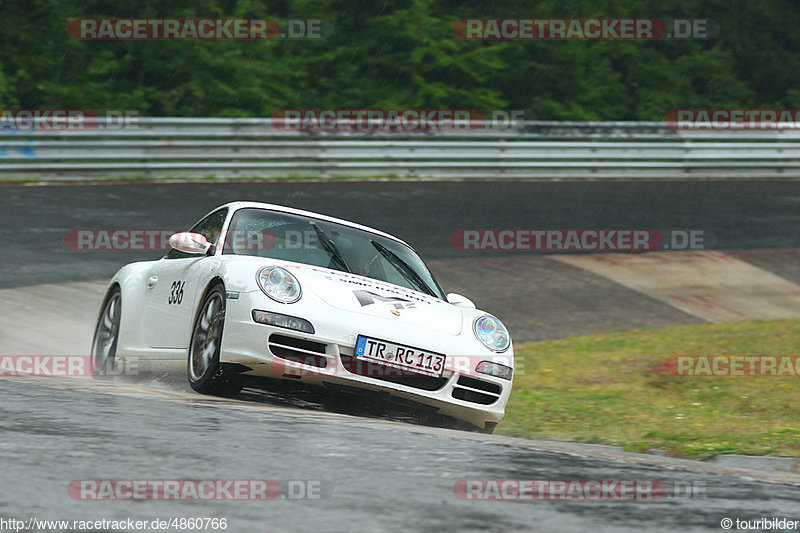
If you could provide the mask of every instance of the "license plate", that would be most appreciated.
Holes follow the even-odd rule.
[[[355,352],[356,358],[368,361],[379,362],[384,365],[412,372],[418,374],[422,374],[434,377],[441,377],[444,369],[445,355],[439,354],[424,350],[379,339],[358,335]]]

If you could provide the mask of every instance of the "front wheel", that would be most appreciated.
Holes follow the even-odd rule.
[[[209,290],[204,299],[194,325],[189,351],[187,373],[190,386],[196,391],[205,394],[229,394],[238,392],[239,387],[224,377],[220,364],[220,354],[225,315],[226,294],[222,284],[217,284]]]
[[[107,295],[102,308],[95,331],[91,353],[95,374],[99,373],[114,365],[120,329],[121,317],[121,291],[116,285]]]

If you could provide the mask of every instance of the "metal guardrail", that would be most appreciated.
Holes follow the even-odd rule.
[[[518,122],[499,128],[399,131],[325,131],[276,129],[269,119],[212,119],[138,118],[134,126],[116,128],[101,121],[96,128],[85,130],[0,130],[0,179],[163,177],[269,177],[298,176],[328,177],[343,176],[401,176],[447,178],[746,178],[800,178],[800,132],[793,130],[736,131],[671,130],[660,122]]]

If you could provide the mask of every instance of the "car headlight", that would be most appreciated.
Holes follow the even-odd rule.
[[[496,352],[503,352],[510,346],[510,336],[507,330],[504,326],[497,318],[487,315],[475,319],[473,328],[476,338],[482,342],[489,349]]]
[[[299,300],[302,294],[300,283],[293,275],[284,268],[272,266],[261,268],[257,274],[256,279],[261,290],[270,298],[278,302],[287,304],[293,303]]]

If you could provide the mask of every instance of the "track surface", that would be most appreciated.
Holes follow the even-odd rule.
[[[298,530],[629,531],[717,531],[722,517],[749,519],[768,517],[800,518],[797,487],[758,482],[731,475],[669,469],[655,458],[650,463],[547,452],[452,432],[415,426],[284,407],[274,401],[213,401],[189,392],[181,379],[174,384],[86,382],[42,383],[22,380],[0,382],[0,465],[0,517],[97,519],[105,517],[163,518],[198,515],[228,517],[231,531]],[[452,231],[463,228],[614,228],[701,229],[714,239],[705,243],[719,249],[739,249],[746,259],[797,283],[791,264],[796,252],[764,254],[759,248],[798,248],[800,192],[796,182],[599,183],[447,182],[271,183],[0,186],[0,234],[5,244],[0,270],[0,288],[106,278],[127,262],[161,255],[124,252],[74,252],[66,249],[62,238],[68,229],[167,228],[187,226],[213,207],[236,198],[287,204],[361,222],[394,233],[415,246],[443,279],[444,288],[472,295],[483,308],[496,291],[506,300],[515,292],[502,284],[514,274],[497,268],[488,273],[474,263],[453,263],[464,257],[447,242]],[[560,309],[576,278],[584,280],[569,306],[585,310],[580,319],[590,331],[699,321],[662,303],[547,258],[534,255],[532,262],[546,282],[541,301],[516,303],[504,311],[517,318],[526,312],[562,317],[529,337],[552,337],[584,331]],[[333,492],[323,500],[275,501],[266,503],[82,502],[69,499],[65,489],[70,480],[88,478],[228,478],[310,479],[325,481]],[[697,482],[705,487],[705,497],[651,503],[463,502],[453,496],[453,483],[463,478],[516,478],[563,479],[634,478]],[[3,294],[5,320],[18,325],[20,334],[0,342],[0,353],[21,353],[27,336],[32,352],[73,353],[87,350],[91,317],[102,289],[89,283],[65,290],[32,287]],[[611,318],[601,310],[611,294],[625,302]],[[51,293],[57,295],[51,309],[39,309]]]
[[[132,261],[155,259],[164,254],[156,252],[72,251],[64,245],[65,232],[75,229],[171,229],[189,226],[214,207],[231,200],[254,200],[283,204],[337,216],[388,231],[411,243],[428,262],[446,290],[468,295],[477,305],[504,320],[516,341],[535,340],[596,332],[703,322],[697,317],[578,268],[554,261],[545,255],[520,253],[504,256],[493,253],[459,252],[450,245],[449,236],[458,229],[495,228],[521,228],[525,229],[614,228],[703,231],[707,249],[740,250],[750,262],[800,284],[800,269],[796,268],[800,247],[800,188],[797,181],[675,182],[542,182],[500,181],[484,182],[370,181],[366,182],[267,182],[10,185],[0,186],[0,235],[6,251],[0,264],[0,288],[45,283],[107,279],[121,266]]]
[[[234,532],[283,531],[688,531],[717,530],[722,517],[755,519],[765,516],[800,516],[796,486],[764,484],[732,477],[689,472],[502,446],[461,438],[449,432],[429,434],[415,432],[413,426],[373,427],[309,414],[300,418],[265,409],[237,410],[224,405],[216,407],[193,394],[179,402],[129,398],[3,382],[2,425],[4,439],[0,454],[3,466],[0,514],[22,518],[29,516],[82,519],[108,517],[132,517],[149,521],[156,517],[193,516],[227,517]],[[70,479],[230,479],[319,480],[331,489],[330,496],[319,500],[191,503],[173,502],[86,502],[70,500],[65,489]],[[669,486],[689,480],[704,487],[706,497],[656,502],[466,502],[453,497],[453,484],[465,478],[558,479],[657,479]]]
[[[56,272],[59,281],[106,279],[120,266],[134,260],[159,258],[161,253],[135,254],[128,252],[75,252],[64,247],[63,236],[69,229],[113,229],[178,228],[190,225],[216,206],[233,200],[248,200],[282,204],[336,216],[387,231],[412,244],[426,260],[497,255],[492,253],[458,252],[449,243],[450,234],[457,229],[498,228],[548,229],[585,228],[675,229],[704,231],[707,249],[800,248],[800,183],[795,181],[605,182],[544,182],[498,181],[486,182],[370,181],[366,182],[302,182],[198,183],[74,184],[40,186],[0,185],[0,239],[14,253],[5,253],[0,269],[0,288],[53,282]]]

